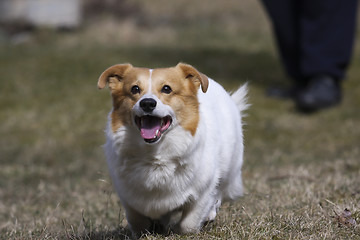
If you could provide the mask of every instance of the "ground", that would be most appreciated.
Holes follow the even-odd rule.
[[[266,88],[272,85],[287,85],[289,81],[283,71],[274,45],[269,22],[259,2],[250,0],[238,1],[232,0],[211,2],[183,0],[174,4],[164,0],[135,0],[131,14],[123,18],[105,14],[86,21],[83,28],[72,32],[59,32],[47,29],[39,29],[28,34],[7,36],[0,38],[0,203],[0,236],[9,239],[129,239],[124,212],[111,185],[102,148],[107,112],[112,108],[108,90],[96,90],[97,78],[106,67],[116,63],[131,62],[134,66],[155,67],[173,66],[182,61],[193,65],[231,91],[245,82],[249,83],[249,100],[251,106],[245,119],[245,157],[243,176],[246,193],[239,201],[223,205],[215,221],[204,228],[198,235],[174,236],[147,235],[143,239],[360,239],[360,110],[360,38],[356,38],[356,46],[344,86],[344,98],[341,106],[310,115],[297,113],[291,101],[269,99],[265,94]]]

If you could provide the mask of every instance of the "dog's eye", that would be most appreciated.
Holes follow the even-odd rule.
[[[140,93],[140,91],[141,91],[139,86],[135,85],[131,88],[131,93],[134,94]]]
[[[166,94],[170,94],[172,91],[171,87],[167,85],[163,86],[163,88],[161,90],[161,92]]]

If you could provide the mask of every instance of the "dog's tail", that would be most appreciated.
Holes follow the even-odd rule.
[[[240,112],[240,113],[248,109],[250,105],[247,100],[248,100],[247,94],[248,92],[248,83],[245,83],[237,90],[231,94],[231,96],[237,107]]]

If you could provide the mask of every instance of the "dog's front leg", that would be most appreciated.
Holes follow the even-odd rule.
[[[144,234],[148,233],[150,229],[152,224],[151,219],[141,214],[132,208],[124,205],[126,214],[126,219],[127,217],[128,224],[133,236],[133,238],[137,239],[137,238],[141,237],[142,234]]]
[[[202,225],[206,220],[206,218],[208,215],[214,203],[214,200],[212,196],[204,196],[201,198],[186,204],[183,209],[182,217],[181,218],[180,222],[173,228],[174,232],[182,234],[192,233],[196,233],[199,232]]]

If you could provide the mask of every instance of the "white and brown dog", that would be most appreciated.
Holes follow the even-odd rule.
[[[107,141],[104,147],[112,180],[121,202],[125,209],[128,223],[132,232],[137,235],[150,230],[152,223],[156,221],[178,233],[190,233],[199,231],[203,223],[214,219],[218,209],[223,201],[236,199],[243,194],[241,171],[243,159],[243,140],[241,112],[247,108],[246,98],[247,90],[246,85],[240,88],[231,96],[217,83],[187,64],[179,63],[176,67],[152,69],[134,67],[129,64],[115,65],[102,72],[97,85],[101,89],[108,84],[112,94],[113,110],[109,113],[106,133]]]

